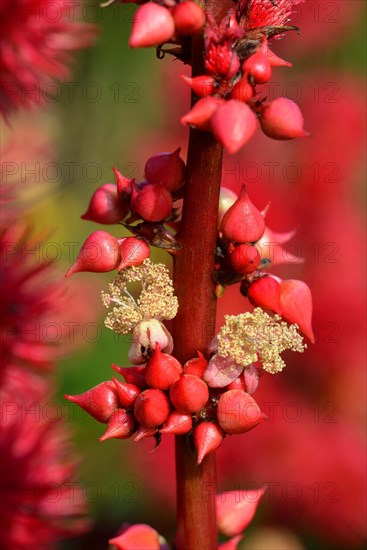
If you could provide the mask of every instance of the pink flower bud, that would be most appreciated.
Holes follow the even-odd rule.
[[[146,184],[141,190],[133,192],[131,203],[132,209],[141,216],[142,219],[149,222],[158,222],[164,220],[171,212],[173,203],[171,194],[163,184]]]
[[[171,39],[175,31],[175,23],[173,18],[168,9],[155,3],[150,2],[141,6],[136,12],[134,16],[129,42],[130,48],[149,47],[162,44]]]
[[[155,319],[152,319],[148,321],[143,321],[136,326],[133,332],[132,338],[132,342],[129,348],[128,357],[131,363],[136,364],[142,364],[147,362],[150,358],[158,342],[158,344],[162,352],[169,354],[173,351],[173,343],[172,336],[164,325],[159,321]]]
[[[99,441],[104,441],[108,439],[114,438],[119,439],[126,439],[132,436],[136,429],[136,421],[133,415],[127,412],[123,409],[119,409],[114,412],[109,421],[108,426],[106,431],[99,439]]]
[[[174,406],[178,411],[186,414],[195,413],[202,409],[209,399],[209,391],[205,382],[196,376],[192,375],[184,374],[170,387],[170,399]]]
[[[112,368],[121,375],[123,376],[127,383],[136,386],[141,389],[146,389],[147,385],[145,381],[145,366],[127,367],[120,367],[114,364],[113,363]]]
[[[279,140],[286,140],[301,137],[306,137],[311,135],[303,130],[303,116],[297,104],[290,100],[284,97],[280,97],[271,102],[261,111],[260,122],[262,130],[268,137]]]
[[[215,91],[215,80],[212,76],[206,75],[202,75],[192,78],[188,77],[185,75],[181,75],[181,78],[190,86],[194,93],[200,97],[205,98],[203,97],[211,96]]]
[[[135,524],[124,529],[122,533],[112,539],[108,540],[110,545],[114,545],[119,550],[160,550],[160,538],[158,533],[148,525],[144,524]]]
[[[220,191],[220,195],[218,213],[218,226],[220,227],[224,216],[227,211],[236,201],[238,197],[236,193],[229,189],[225,187],[221,187]]]
[[[273,277],[265,276],[251,283],[247,290],[247,296],[252,305],[256,307],[261,307],[265,309],[269,309],[279,314],[281,313],[279,299],[280,301],[280,285]]]
[[[225,492],[216,496],[217,523],[219,531],[223,534],[230,537],[241,534],[248,526],[251,522],[254,516],[260,500],[265,492],[266,488],[260,488],[253,490],[241,490]]]
[[[220,98],[208,96],[197,101],[191,110],[187,114],[182,117],[180,121],[182,125],[187,125],[206,131],[211,131],[211,120],[213,115],[224,101]]]
[[[78,395],[64,395],[65,399],[77,404],[91,416],[99,422],[103,423],[107,423],[114,411],[120,407],[120,403],[117,390],[112,381],[105,381],[83,393]]]
[[[193,1],[189,0],[187,1],[181,2],[175,6],[173,13],[176,31],[177,34],[185,36],[191,35],[203,28],[205,21],[204,13],[201,7]]]
[[[246,244],[239,244],[229,256],[231,265],[235,271],[241,274],[250,274],[258,268],[260,261],[260,255],[258,250],[255,246]]]
[[[170,411],[170,404],[166,395],[160,389],[147,389],[140,394],[137,398],[134,405],[134,414],[139,423],[146,428],[153,428],[162,425],[168,418]]]
[[[148,159],[145,165],[145,176],[149,183],[154,184],[162,184],[168,191],[172,193],[178,190],[183,185],[185,177],[185,164],[180,155],[181,147],[170,153],[161,153],[153,156]]]
[[[175,410],[170,413],[170,414],[166,422],[161,430],[160,429],[161,433],[168,433],[176,435],[184,435],[190,432],[192,428],[192,416],[188,414],[184,414]]]
[[[220,396],[217,408],[217,413],[219,424],[226,433],[233,434],[239,434],[244,433],[252,429],[264,420],[265,416],[261,411],[257,403],[250,395],[243,391],[239,390],[229,390]]]
[[[220,388],[225,387],[237,378],[242,372],[244,367],[234,361],[233,357],[223,357],[217,354],[215,354],[210,360],[203,377],[204,381],[212,388]]]
[[[238,152],[241,148],[252,136],[256,128],[256,116],[247,104],[234,100],[229,100],[220,105],[211,118],[211,128],[214,136],[219,143],[231,154]]]
[[[202,353],[198,350],[198,357],[191,359],[184,364],[183,369],[184,374],[188,374],[197,376],[201,379],[207,367],[208,363]]]
[[[87,238],[80,251],[76,261],[73,266],[69,269],[64,277],[68,277],[75,273],[82,272],[108,272],[117,268],[121,260],[120,247],[118,240],[107,232],[103,231],[95,231]]]
[[[120,402],[124,408],[128,409],[132,407],[135,401],[136,397],[140,394],[141,390],[139,387],[133,384],[123,384],[113,377],[112,379],[116,387],[119,397]]]
[[[296,280],[285,280],[280,283],[280,314],[288,323],[296,323],[299,327],[301,332],[314,344],[315,341],[312,325],[312,314],[313,308],[311,292],[307,284],[302,281]]]
[[[118,271],[131,266],[138,266],[142,264],[144,260],[150,256],[150,248],[146,241],[140,238],[134,237],[128,237],[123,239],[119,239],[121,256],[121,262],[118,267]]]
[[[242,101],[246,103],[250,102],[250,100],[254,98],[256,92],[254,86],[249,83],[247,74],[246,74],[236,83],[231,92],[231,98],[235,100]]]
[[[163,353],[161,351],[158,343],[156,343],[155,351],[152,357],[148,362],[145,369],[145,379],[148,386],[166,391],[179,377],[182,372],[182,367],[178,360],[171,355]]]
[[[195,429],[193,434],[194,442],[195,447],[198,455],[197,463],[200,464],[206,456],[217,449],[221,444],[224,438],[224,434],[220,427],[216,424],[212,422],[201,422]]]
[[[156,428],[146,428],[142,426],[140,426],[137,431],[133,439],[134,442],[137,442],[148,437],[151,437],[158,433],[158,429]]]
[[[107,183],[98,188],[94,193],[91,198],[87,212],[80,217],[83,219],[92,221],[103,224],[114,224],[119,222],[124,219],[128,211],[128,206],[119,199],[117,193],[116,185]]]
[[[226,213],[223,218],[221,226],[221,231],[227,240],[239,243],[253,243],[259,240],[263,234],[265,229],[265,221],[259,210],[253,205],[248,196],[245,185],[243,185],[240,195],[236,201]]]
[[[124,194],[128,197],[130,197],[132,193],[132,189],[134,184],[135,184],[135,179],[131,179],[124,176],[120,173],[118,169],[114,167],[113,170],[114,171],[117,188],[117,194],[119,198],[124,198]]]
[[[242,66],[245,73],[248,73],[256,84],[263,84],[267,82],[271,77],[272,71],[270,62],[267,55],[259,51],[258,51],[247,59]]]

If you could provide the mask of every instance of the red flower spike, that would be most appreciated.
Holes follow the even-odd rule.
[[[248,77],[246,73],[240,80],[236,83],[231,92],[231,98],[235,100],[242,101],[246,103],[250,102],[250,100],[254,98],[256,92],[254,87],[248,81]]]
[[[274,100],[263,109],[259,120],[263,131],[268,137],[278,140],[285,140],[309,136],[310,134],[303,129],[303,116],[297,104],[287,98],[281,97]]]
[[[253,205],[248,196],[245,185],[243,185],[240,195],[236,201],[226,213],[223,218],[221,226],[221,231],[227,240],[239,243],[252,243],[258,241],[262,236],[265,230],[265,221],[259,210]]]
[[[217,410],[218,422],[221,427],[226,433],[233,434],[239,434],[247,432],[255,427],[264,420],[265,416],[261,411],[257,403],[250,395],[243,391],[239,390],[229,390],[220,396],[218,403]]]
[[[79,272],[108,272],[117,268],[121,260],[120,247],[118,240],[107,232],[103,231],[95,231],[88,237],[82,246],[76,261],[64,276],[67,277]]]
[[[81,394],[75,395],[64,395],[64,398],[78,405],[83,409],[91,416],[99,422],[104,423],[108,423],[109,420],[114,411],[120,407],[120,403],[117,390],[113,382],[109,381],[105,381]]]
[[[194,375],[200,378],[202,378],[205,371],[207,367],[208,363],[202,353],[198,350],[198,357],[191,359],[184,364],[183,369],[184,374],[189,374]]]
[[[129,42],[130,48],[149,47],[159,45],[171,39],[175,31],[175,25],[173,17],[167,8],[151,2],[141,6],[136,12],[134,16]]]
[[[176,5],[173,12],[173,16],[175,24],[176,33],[180,35],[187,36],[191,35],[203,28],[205,21],[205,16],[201,7],[193,1],[189,0],[180,3]]]
[[[180,155],[181,147],[170,153],[161,153],[153,156],[148,159],[145,165],[145,176],[149,183],[154,184],[162,184],[168,191],[172,193],[178,190],[183,185],[185,177],[185,164]]]
[[[112,379],[116,387],[121,405],[125,408],[128,409],[132,407],[135,401],[137,396],[141,393],[141,389],[135,385],[127,383],[125,385],[113,377]]]
[[[312,314],[313,308],[311,292],[307,284],[302,281],[296,280],[285,280],[280,283],[280,313],[283,319],[290,323],[296,323],[299,327],[300,330],[313,344],[315,341],[312,325]]]
[[[219,143],[231,154],[238,152],[252,136],[255,131],[257,124],[255,115],[248,105],[242,102],[234,100],[228,100],[220,106],[213,115],[211,119],[211,128],[214,136]]]
[[[231,265],[235,271],[241,274],[250,274],[258,268],[261,258],[258,250],[255,246],[246,244],[239,244],[229,256]]]
[[[148,389],[139,394],[134,405],[134,414],[139,423],[144,427],[149,428],[157,427],[163,424],[168,418],[170,411],[170,404],[166,395],[160,389]]]
[[[127,527],[120,535],[109,540],[109,544],[114,545],[119,550],[159,550],[160,548],[159,534],[152,528],[148,525],[144,524],[138,524]]]
[[[242,66],[243,71],[251,76],[255,84],[263,84],[267,82],[271,77],[272,71],[270,61],[268,57],[265,53],[258,51],[246,60]]]
[[[114,438],[119,439],[126,439],[132,436],[136,429],[136,421],[133,415],[127,412],[123,409],[119,409],[114,412],[109,421],[108,426],[106,431],[99,439],[99,441],[104,441],[108,439]]]
[[[157,222],[162,221],[171,213],[173,202],[171,193],[167,190],[163,184],[147,184],[139,191],[132,196],[131,205],[132,209],[144,220],[150,222]]]
[[[186,414],[195,413],[201,410],[207,402],[209,398],[209,392],[208,387],[205,382],[196,376],[192,375],[184,374],[170,387],[170,399],[175,408],[180,412]]]
[[[123,239],[119,239],[121,256],[121,262],[118,267],[118,271],[131,266],[138,266],[142,264],[144,260],[150,256],[150,246],[143,239],[135,237],[128,237]]]
[[[205,131],[211,131],[211,120],[214,113],[218,110],[219,106],[223,103],[222,99],[215,97],[208,96],[197,101],[191,110],[185,115],[181,118],[180,122],[184,125],[188,125],[199,129]]]
[[[171,355],[167,354],[161,352],[159,344],[157,343],[153,355],[146,365],[145,370],[145,380],[148,386],[162,390],[166,390],[177,380],[178,380],[182,372],[182,367],[178,360]]]
[[[192,416],[188,414],[184,414],[174,410],[170,414],[166,422],[161,430],[160,429],[161,433],[168,433],[176,435],[184,435],[190,432],[192,428]]]
[[[128,197],[130,197],[132,193],[133,186],[135,183],[135,179],[131,179],[124,176],[120,173],[118,169],[114,167],[113,170],[114,171],[117,188],[117,193],[119,198],[123,198],[125,193]]]
[[[114,364],[113,363],[112,368],[117,372],[123,376],[127,383],[134,385],[141,389],[146,389],[147,385],[145,381],[145,377],[144,373],[145,369],[145,366],[125,367],[120,367]]]
[[[215,91],[215,79],[208,75],[202,75],[192,78],[188,77],[185,75],[181,75],[181,77],[191,88],[195,94],[202,98],[213,95]]]
[[[237,363],[230,357],[223,357],[217,354],[215,354],[210,360],[207,368],[204,374],[203,378],[210,388],[221,388],[225,387],[237,378],[242,372],[244,368],[243,366]]]
[[[244,490],[230,491],[216,495],[217,526],[220,532],[229,537],[241,535],[251,522],[254,516],[259,503],[267,488],[260,488],[253,490]]]
[[[133,439],[134,442],[137,442],[145,438],[154,436],[158,431],[158,429],[156,428],[146,428],[142,426],[140,426],[135,435]]]
[[[104,224],[114,224],[119,222],[124,219],[128,212],[128,206],[119,199],[117,192],[116,185],[114,184],[107,183],[98,188],[94,193],[91,198],[87,212],[81,216],[82,219]]]
[[[221,444],[224,438],[224,434],[221,428],[216,424],[212,422],[201,422],[195,429],[193,433],[194,443],[196,450],[198,455],[197,464],[201,464],[201,463],[206,456],[217,449]]]
[[[247,290],[247,296],[252,305],[256,307],[260,307],[274,311],[276,313],[281,314],[280,301],[279,303],[281,289],[280,285],[272,276],[265,276],[251,283]]]

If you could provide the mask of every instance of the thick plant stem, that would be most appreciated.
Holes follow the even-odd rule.
[[[210,133],[191,129],[189,140],[183,214],[180,232],[177,238],[183,250],[174,259],[174,281],[175,291],[179,301],[179,310],[173,324],[174,354],[182,363],[196,355],[198,350],[205,352],[215,332],[216,301],[212,274],[214,267],[214,253],[216,244],[218,209],[222,163],[222,149],[215,141]],[[178,523],[177,550],[217,550],[217,533],[215,507],[216,478],[215,453],[211,454],[204,459],[201,465],[197,466],[197,456],[189,438],[179,435],[176,440],[177,513]],[[194,47],[193,74],[199,74],[203,56],[202,41],[198,38]]]

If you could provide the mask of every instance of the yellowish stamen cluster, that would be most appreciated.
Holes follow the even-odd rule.
[[[262,362],[264,370],[273,374],[281,371],[286,366],[279,354],[288,349],[302,353],[306,347],[301,336],[297,331],[298,327],[296,324],[289,325],[281,319],[279,315],[270,316],[261,309],[257,308],[251,313],[246,313],[235,316],[225,316],[225,324],[220,330],[217,337],[218,343],[218,354],[223,357],[231,357],[239,364],[245,366],[257,361]]]
[[[108,313],[105,323],[107,327],[120,334],[127,334],[132,332],[136,325],[142,321],[153,319],[162,320],[169,320],[174,318],[178,309],[178,301],[174,293],[173,285],[166,267],[162,264],[154,264],[147,258],[140,266],[126,268],[122,270],[112,283],[108,285],[108,292],[102,292],[102,302],[108,308],[114,304],[113,310]],[[142,287],[139,296],[136,300],[128,291],[128,285],[138,281]]]

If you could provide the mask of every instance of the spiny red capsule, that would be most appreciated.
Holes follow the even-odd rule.
[[[146,428],[151,428],[158,427],[166,421],[169,415],[170,409],[170,404],[166,395],[160,389],[148,389],[139,394],[134,405],[134,414],[139,423]]]
[[[272,71],[270,62],[267,55],[259,51],[258,51],[247,59],[242,66],[245,73],[248,73],[256,84],[262,84],[267,82],[271,77]]]
[[[82,272],[108,272],[117,268],[121,260],[120,246],[117,239],[105,231],[95,231],[87,238],[82,247],[75,262],[65,275],[65,277],[68,277],[75,273]]]
[[[135,179],[131,179],[124,176],[120,173],[118,169],[114,167],[113,170],[115,175],[115,179],[117,187],[117,194],[119,198],[124,199],[125,196],[130,197],[132,193],[132,189],[134,184],[135,184]]]
[[[188,414],[181,413],[175,410],[170,413],[170,414],[166,422],[161,430],[160,429],[161,433],[168,433],[176,435],[184,435],[190,432],[192,428],[192,415]]]
[[[162,221],[170,214],[173,205],[172,196],[163,184],[147,184],[139,191],[134,187],[131,203],[131,206],[134,211],[139,214],[143,220],[150,222],[157,222]]]
[[[159,344],[157,343],[153,355],[146,365],[145,370],[145,379],[148,386],[166,391],[176,380],[178,380],[182,371],[182,367],[178,360],[171,355],[161,352]]]
[[[132,436],[136,429],[136,421],[133,415],[127,412],[123,409],[119,409],[114,412],[109,421],[108,426],[106,431],[99,439],[99,441],[104,441],[108,439],[114,438],[121,439],[126,439]]]
[[[168,191],[172,193],[178,190],[183,185],[185,177],[185,164],[180,155],[181,148],[180,147],[171,153],[161,153],[153,156],[148,159],[145,165],[145,176],[148,182],[152,184],[162,184]]]
[[[241,274],[250,274],[258,268],[261,258],[258,250],[255,246],[247,244],[241,244],[235,248],[229,257],[232,266],[235,271]]]
[[[221,444],[224,438],[224,434],[221,428],[216,424],[212,422],[201,422],[195,429],[193,433],[194,443],[198,456],[197,463],[200,464],[206,456],[217,449]]]
[[[280,297],[279,301],[280,305],[280,314],[285,320],[291,323],[296,323],[299,327],[302,333],[308,337],[313,344],[315,341],[312,325],[312,310],[313,312],[312,295],[310,289],[307,284],[302,281],[296,280],[285,280],[280,283]]]
[[[257,124],[255,115],[248,105],[240,101],[233,100],[226,101],[216,110],[211,119],[211,128],[214,136],[219,143],[231,154],[238,152],[242,147],[252,136],[255,131]]]
[[[113,382],[109,381],[105,381],[81,394],[75,395],[64,395],[64,398],[78,405],[99,422],[103,423],[107,423],[114,411],[120,407],[120,403],[118,393]]]
[[[140,393],[141,389],[135,385],[126,383],[124,384],[119,381],[113,377],[112,379],[114,383],[119,396],[120,403],[124,408],[128,409],[132,407],[134,403],[136,398]]]
[[[186,362],[183,368],[184,374],[188,374],[198,376],[196,377],[202,378],[208,364],[208,362],[200,351],[198,351],[198,357],[193,358]]]
[[[139,388],[144,389],[148,387],[145,381],[145,376],[144,374],[145,370],[145,366],[127,367],[120,367],[114,364],[113,363],[112,368],[118,373],[123,376],[127,383],[135,385]]]
[[[181,2],[174,7],[173,16],[175,22],[175,26],[177,34],[185,36],[191,35],[197,32],[204,26],[205,18],[203,10],[199,5],[192,1],[188,0],[188,1]]]
[[[226,433],[233,434],[238,434],[247,432],[259,424],[265,417],[256,402],[250,395],[243,391],[239,390],[229,390],[220,396],[217,408],[217,415],[219,424]]]
[[[159,550],[161,547],[159,534],[152,528],[148,525],[144,524],[136,524],[127,527],[117,536],[109,540],[109,544],[115,546],[119,550]]]
[[[150,256],[150,248],[146,241],[140,238],[134,237],[128,237],[123,239],[119,239],[121,257],[121,261],[117,268],[119,272],[120,271],[125,268],[132,266],[138,266],[142,264],[144,260]]]
[[[223,218],[221,226],[221,231],[227,240],[239,243],[253,243],[259,240],[265,231],[265,222],[261,213],[250,200],[246,191],[246,186],[243,185],[239,197],[226,213]]]
[[[206,75],[200,75],[196,77],[191,78],[181,74],[181,78],[190,86],[194,93],[200,97],[205,98],[203,97],[211,96],[215,91],[215,80],[212,76]]]
[[[279,314],[281,313],[280,304],[280,285],[273,277],[265,276],[251,283],[247,290],[247,296],[252,305],[271,310]]]
[[[128,211],[128,206],[118,197],[116,185],[114,184],[107,183],[98,188],[93,194],[86,213],[81,216],[82,219],[92,221],[103,224],[114,224],[119,222],[124,219]]]
[[[170,388],[170,398],[173,405],[178,411],[186,414],[195,413],[202,409],[209,399],[209,392],[208,387],[205,382],[196,376],[187,374],[183,374]]]
[[[145,47],[149,47],[161,44],[169,40],[174,35],[175,29],[175,23],[173,18],[168,9],[155,3],[150,2],[141,6],[136,12],[134,16],[129,42],[130,48]]]
[[[285,140],[309,136],[310,134],[303,129],[303,116],[297,104],[290,100],[284,97],[280,97],[268,104],[261,112],[260,121],[261,127],[264,133],[269,137],[278,140]]]
[[[219,98],[209,96],[198,100],[189,112],[181,118],[180,122],[184,125],[188,125],[199,129],[205,131],[211,131],[211,120],[213,115],[217,110],[222,103],[224,101]]]

